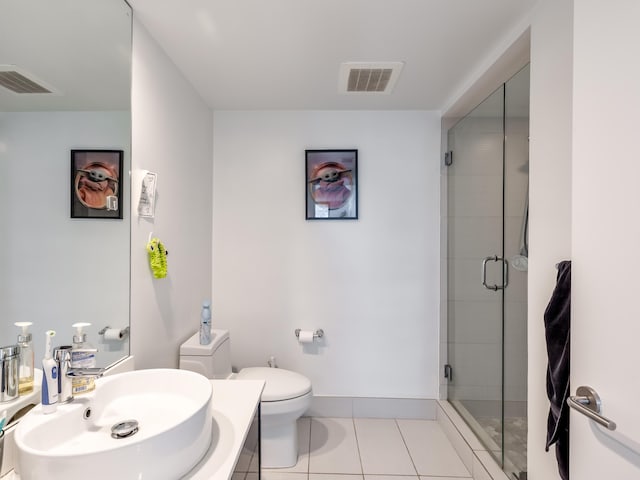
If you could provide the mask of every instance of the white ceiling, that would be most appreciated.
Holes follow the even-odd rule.
[[[91,110],[130,110],[131,48],[131,12],[129,6],[122,0],[0,0],[0,65],[14,65],[37,80],[54,89],[57,94],[16,94],[0,86],[0,111]]]
[[[450,103],[474,74],[526,18],[537,0],[191,0],[129,0],[136,18],[141,21],[209,105],[215,109],[441,109]],[[404,61],[405,66],[392,95],[358,94],[338,94],[338,67],[344,61]]]

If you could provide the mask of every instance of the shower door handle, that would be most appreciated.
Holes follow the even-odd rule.
[[[508,285],[508,263],[505,259],[501,258],[496,255],[492,255],[484,258],[482,264],[482,277],[481,275],[482,284],[485,288],[494,291],[501,290],[505,289]],[[487,264],[489,261],[498,262],[503,262],[503,285],[488,285],[486,277],[487,273]]]

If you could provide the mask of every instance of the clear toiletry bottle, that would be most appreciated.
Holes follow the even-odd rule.
[[[211,343],[211,303],[208,301],[204,301],[202,306],[200,323],[199,342],[202,345],[207,345]]]
[[[16,322],[14,325],[22,329],[21,334],[19,334],[17,338],[20,349],[20,358],[18,374],[19,380],[19,395],[27,394],[32,392],[34,387],[34,353],[31,333],[28,330],[32,323],[33,322]]]
[[[70,366],[72,368],[96,368],[96,357],[97,349],[87,342],[86,337],[86,333],[83,332],[83,328],[90,326],[90,323],[74,323],[71,327],[76,328],[76,335],[73,336],[73,341]],[[73,377],[72,384],[72,392],[74,396],[92,391],[95,387],[94,377]]]

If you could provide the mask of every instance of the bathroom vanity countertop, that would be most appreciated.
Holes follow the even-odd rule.
[[[213,393],[212,402],[212,418],[213,424],[211,445],[205,456],[188,474],[184,476],[182,480],[229,480],[232,475],[259,404],[264,384],[263,380],[237,380],[212,380]]]
[[[229,480],[232,475],[259,404],[264,382],[260,380],[237,380],[211,380],[213,389],[211,414],[213,424],[211,445],[205,456],[188,474],[184,476],[182,480]],[[1,477],[1,480],[20,480],[20,476],[12,471]]]

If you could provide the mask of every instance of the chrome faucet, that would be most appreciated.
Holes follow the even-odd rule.
[[[61,346],[54,349],[54,358],[57,363],[58,371],[58,404],[70,403],[73,399],[72,382],[73,378],[86,377],[100,377],[105,373],[106,369],[102,368],[71,368],[71,356],[72,346]]]

